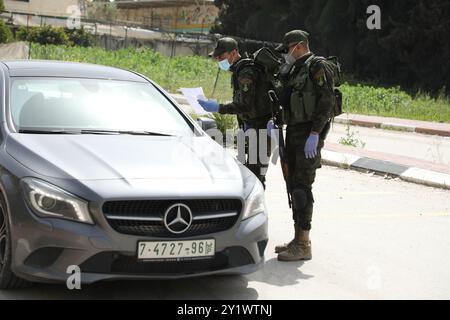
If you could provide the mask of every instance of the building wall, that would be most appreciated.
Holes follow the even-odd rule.
[[[26,1],[22,0],[4,0],[5,8],[6,11],[19,12],[34,14],[46,15],[55,16],[69,16],[73,13],[68,9],[72,6],[76,6],[82,9],[84,1],[80,0],[30,0]]]
[[[210,4],[190,5],[184,5],[173,7],[152,7],[130,8],[118,8],[118,20],[137,23],[153,28],[158,28],[162,30],[184,32],[201,32],[208,33],[211,27],[213,26],[219,11],[211,2]]]

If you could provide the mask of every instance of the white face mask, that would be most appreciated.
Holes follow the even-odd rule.
[[[295,50],[292,50],[291,53],[283,54],[283,58],[285,59],[286,63],[286,64],[290,65],[294,64],[296,60],[293,56],[292,53]]]
[[[229,70],[231,65],[230,64],[228,60],[229,59],[225,59],[221,61],[218,64],[221,69],[225,71],[228,71]]]
[[[284,54],[282,55],[285,60],[285,64],[283,64],[280,68],[280,73],[283,74],[287,74],[290,70],[292,66],[295,62],[296,60],[292,55],[291,53],[287,53],[289,54]]]

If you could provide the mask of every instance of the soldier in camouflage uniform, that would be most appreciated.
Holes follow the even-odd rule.
[[[333,77],[323,63],[321,59],[309,51],[308,33],[300,30],[295,30],[286,34],[281,45],[276,49],[285,55],[286,64],[281,68],[281,72],[285,78],[285,89],[280,102],[285,108],[285,121],[287,125],[286,150],[288,160],[289,182],[293,203],[293,215],[295,230],[295,237],[290,243],[276,247],[275,251],[278,255],[278,260],[283,261],[310,260],[312,256],[309,234],[311,227],[314,200],[312,190],[312,186],[316,176],[316,170],[321,167],[321,151],[324,145],[324,141],[329,131],[335,101]]]
[[[252,129],[256,129],[256,139],[250,139],[249,143],[246,147],[245,166],[258,177],[265,187],[265,177],[268,166],[268,161],[260,161],[269,159],[271,152],[271,139],[266,134],[262,135],[258,134],[260,129],[266,130],[272,115],[270,101],[267,92],[271,89],[270,84],[261,68],[258,67],[251,58],[241,56],[238,51],[238,43],[232,38],[226,37],[219,40],[214,51],[210,55],[214,57],[219,63],[219,67],[223,70],[232,72],[233,102],[225,104],[219,104],[214,100],[198,100],[199,104],[207,111],[212,112],[218,112],[222,114],[233,114],[237,115],[239,126],[245,131]],[[267,152],[267,159],[261,159],[259,152],[260,144],[260,140],[262,137],[266,140]],[[256,162],[253,156],[250,160],[249,148],[253,148],[252,153],[257,157]]]

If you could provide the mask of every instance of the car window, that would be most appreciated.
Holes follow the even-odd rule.
[[[10,99],[10,110],[12,118],[17,130],[28,129],[42,129],[101,130],[148,131],[177,135],[193,135],[192,129],[183,117],[165,97],[152,84],[135,82],[92,79],[38,78],[21,78],[12,80]]]

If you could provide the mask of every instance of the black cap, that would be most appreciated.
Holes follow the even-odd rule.
[[[281,52],[286,52],[288,49],[289,44],[294,43],[304,42],[308,42],[309,34],[308,32],[301,30],[293,30],[285,34],[282,44],[277,47],[276,46],[276,51]]]
[[[210,57],[215,57],[219,56],[225,52],[230,52],[235,49],[238,49],[238,45],[237,41],[232,38],[228,37],[224,37],[224,38],[219,39],[215,48],[214,51],[209,54]]]

